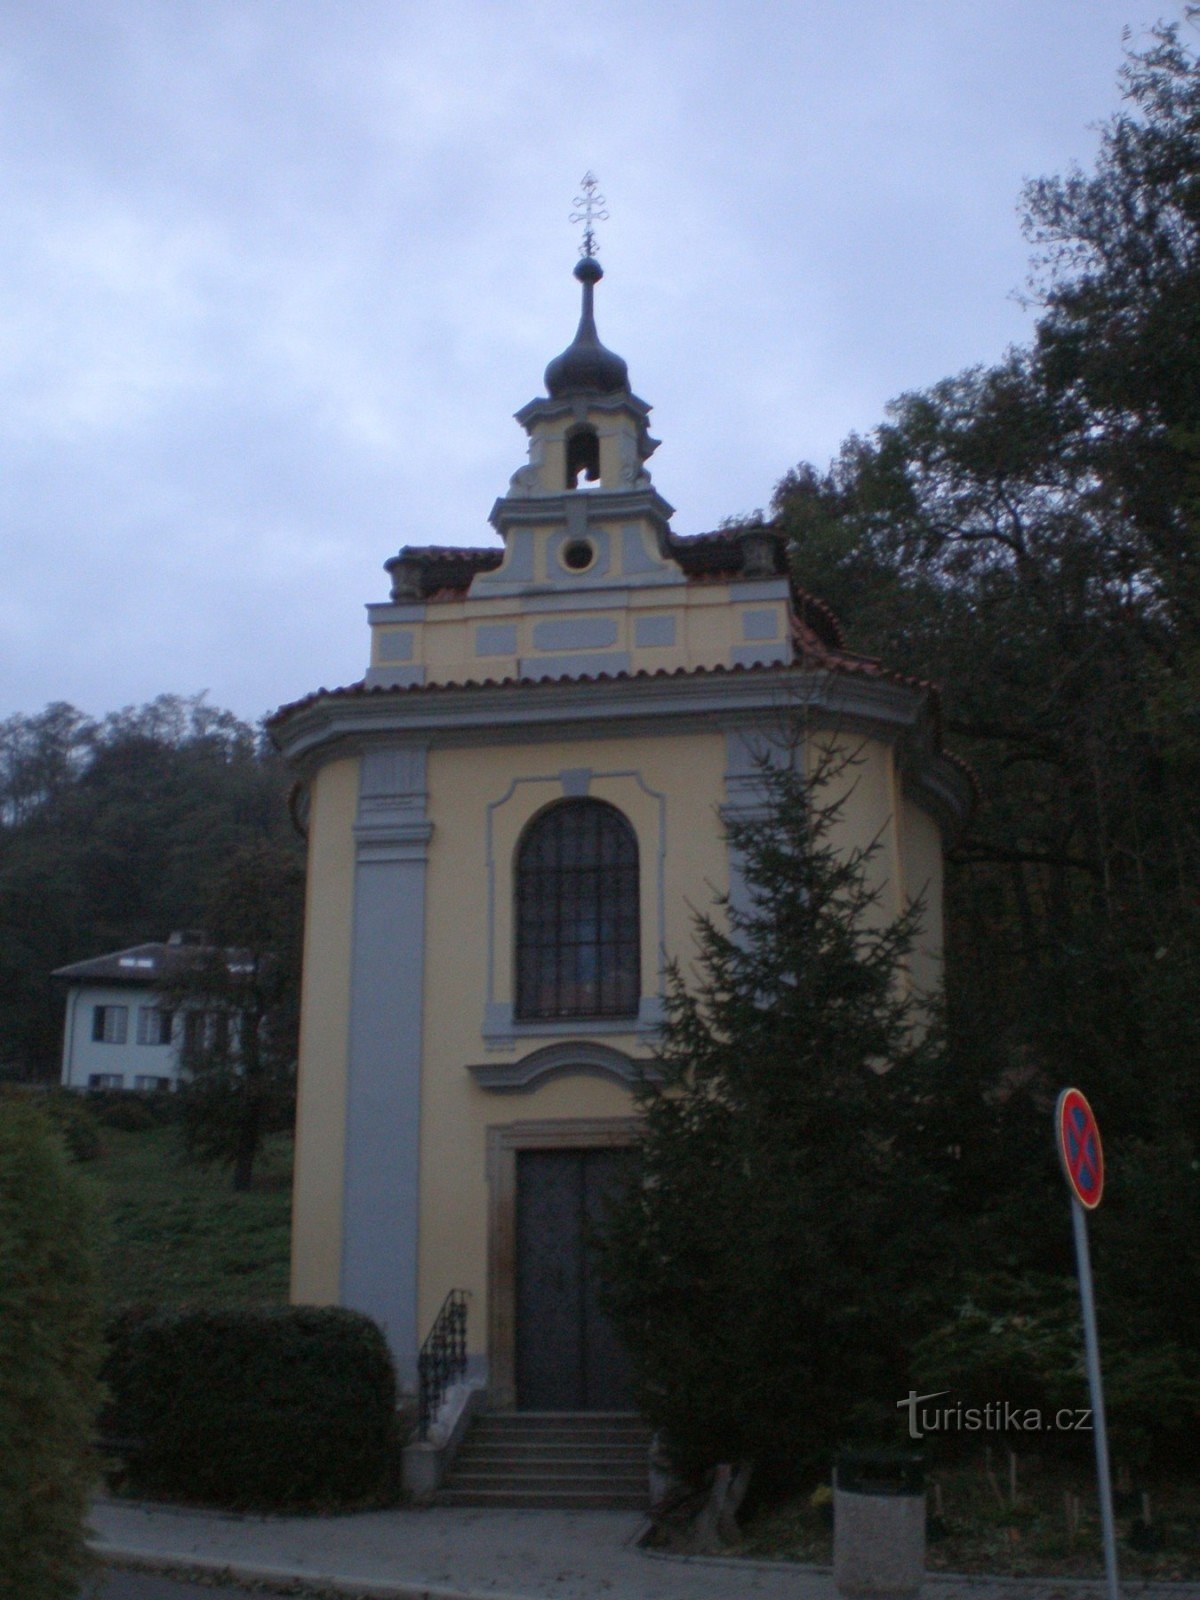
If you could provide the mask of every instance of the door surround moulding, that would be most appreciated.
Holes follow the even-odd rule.
[[[515,1346],[516,1340],[516,1199],[517,1155],[520,1150],[616,1147],[628,1147],[636,1142],[642,1123],[636,1116],[523,1121],[491,1125],[487,1128],[488,1232],[488,1339],[489,1405],[495,1409],[512,1409],[516,1402]]]

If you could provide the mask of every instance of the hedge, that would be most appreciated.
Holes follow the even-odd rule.
[[[2,1085],[0,1089],[0,1101],[3,1105],[16,1104],[34,1107],[43,1114],[66,1145],[68,1153],[78,1162],[89,1162],[103,1155],[103,1142],[94,1110],[81,1092],[60,1087],[40,1088],[24,1085]]]
[[[7,1097],[0,1101],[0,1600],[75,1600],[87,1562],[83,1523],[97,1468],[91,1443],[100,1393],[96,1377],[102,1353],[100,1299],[95,1255],[96,1215],[89,1185],[70,1161],[60,1139],[34,1104]]]
[[[240,1509],[279,1510],[383,1503],[394,1496],[399,1474],[395,1376],[389,1352],[379,1328],[364,1315],[339,1308],[292,1307],[266,1310],[229,1309],[127,1314],[110,1329],[110,1354],[103,1372],[112,1396],[103,1427],[124,1461],[127,1486],[133,1493]]]

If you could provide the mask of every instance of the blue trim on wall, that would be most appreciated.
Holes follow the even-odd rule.
[[[628,651],[609,651],[589,653],[521,657],[519,664],[520,674],[525,677],[557,676],[568,677],[595,675],[600,672],[611,674],[628,674],[631,670],[631,657]]]
[[[405,687],[424,684],[426,680],[426,669],[424,665],[379,665],[370,667],[363,678],[367,687]]]
[[[514,1062],[492,1062],[468,1065],[467,1070],[481,1088],[497,1092],[519,1092],[537,1087],[549,1078],[582,1074],[604,1076],[630,1087],[646,1078],[653,1079],[658,1076],[653,1059],[636,1059],[615,1048],[589,1040],[572,1040],[553,1043],[534,1050]]]
[[[618,627],[616,620],[610,617],[576,617],[561,619],[545,619],[532,624],[532,643],[537,650],[554,651],[568,651],[611,648],[617,643]]]
[[[756,609],[743,611],[742,616],[743,638],[748,641],[776,640],[780,635],[779,616],[775,610]]]
[[[622,574],[626,576],[641,576],[661,573],[666,569],[675,580],[680,576],[676,562],[669,562],[659,553],[657,559],[652,559],[647,553],[642,535],[642,525],[634,524],[621,527]]]
[[[385,1331],[402,1387],[414,1386],[420,1336],[417,1319],[420,1091],[424,958],[424,904],[427,850],[433,827],[426,814],[426,748],[409,746],[370,752],[362,758],[357,822],[346,1122],[341,1303],[372,1316]]]
[[[517,629],[515,624],[481,624],[476,627],[474,643],[476,657],[493,656],[515,656],[517,652]]]
[[[726,730],[725,802],[720,809],[721,820],[749,822],[769,816],[769,806],[762,779],[763,766],[782,766],[796,757],[793,747],[777,734],[774,738],[766,729],[753,732]],[[741,854],[727,837],[727,859],[729,879],[728,897],[731,908],[742,913],[750,912],[751,904]]]
[[[406,663],[412,660],[414,645],[414,633],[409,630],[390,630],[379,632],[378,638],[377,660],[381,663]]]

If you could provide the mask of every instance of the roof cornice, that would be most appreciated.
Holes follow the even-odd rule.
[[[527,430],[535,420],[555,420],[563,416],[582,421],[588,412],[628,412],[644,423],[649,417],[652,408],[642,399],[628,391],[604,394],[575,392],[554,398],[537,397],[529,402],[513,415],[515,420]]]
[[[329,759],[357,755],[384,744],[415,742],[444,747],[709,731],[720,725],[764,723],[799,715],[820,726],[878,738],[899,746],[906,786],[951,834],[958,831],[974,806],[974,789],[965,768],[940,750],[932,691],[926,686],[874,674],[840,671],[825,665],[801,664],[581,679],[515,679],[494,683],[369,690],[360,685],[345,690],[321,691],[278,713],[269,726],[283,756],[307,775]]]
[[[647,517],[665,532],[675,509],[653,487],[630,490],[591,490],[581,496],[579,490],[540,496],[505,496],[496,500],[489,514],[489,522],[501,535],[509,527],[542,525],[550,523],[568,524],[568,507],[585,505],[590,519]]]

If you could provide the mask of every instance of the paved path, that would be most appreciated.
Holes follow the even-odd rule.
[[[110,1558],[142,1559],[180,1567],[230,1568],[239,1576],[306,1581],[338,1588],[347,1593],[410,1600],[744,1600],[838,1600],[828,1572],[792,1565],[647,1557],[635,1545],[644,1523],[638,1514],[610,1512],[509,1511],[455,1508],[409,1509],[320,1518],[242,1517],[104,1500],[96,1505],[91,1518],[97,1549]],[[939,1579],[928,1579],[924,1593],[932,1600],[1103,1600],[1103,1583]],[[1200,1600],[1200,1585],[1147,1586],[1124,1584],[1125,1594],[1156,1594],[1164,1600]]]
[[[175,1579],[155,1573],[108,1569],[86,1585],[79,1600],[223,1600],[234,1600],[246,1591],[214,1589],[213,1585]]]

